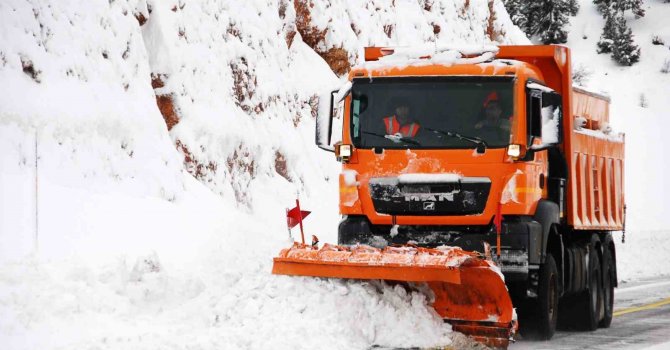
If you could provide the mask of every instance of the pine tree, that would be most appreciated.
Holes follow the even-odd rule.
[[[603,31],[597,44],[597,53],[608,53],[612,52],[612,47],[614,39],[616,35],[615,30],[615,22],[614,15],[613,11],[610,10],[607,12],[605,25]]]
[[[578,0],[569,0],[569,12],[570,16],[576,16],[579,10],[579,7]]]
[[[633,39],[632,30],[628,27],[625,19],[621,13],[615,20],[615,35],[612,47],[612,56],[619,64],[630,66],[639,61],[640,55],[640,48],[634,43]]]
[[[616,0],[593,0],[593,2],[596,6],[599,12],[605,17],[609,13],[611,9],[612,1],[618,1]]]
[[[537,25],[537,33],[544,44],[557,43],[565,43],[567,40],[567,33],[564,27],[569,21],[568,16],[571,12],[570,7],[570,0],[544,0],[537,2],[542,3],[542,16],[540,16]]]
[[[526,0],[524,5],[526,18],[527,20],[526,26],[522,29],[530,36],[536,35],[540,30],[539,25],[541,17],[543,13],[544,3],[545,0],[537,1],[530,0]]]
[[[643,0],[610,0],[614,2],[614,7],[621,12],[628,11],[626,10],[631,10],[636,17],[637,18],[643,17],[645,15],[645,11],[643,8]]]
[[[572,16],[576,15],[579,9],[578,0],[502,0],[514,24],[516,25],[529,36],[534,36],[538,38],[545,44],[552,43],[565,43],[567,40],[567,33],[564,28],[568,21],[568,16]]]
[[[526,1],[524,0],[503,0],[506,9],[513,23],[524,31],[526,30],[528,23]]]

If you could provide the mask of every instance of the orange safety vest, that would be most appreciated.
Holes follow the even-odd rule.
[[[420,127],[418,123],[412,123],[405,125],[401,127],[399,122],[397,120],[395,115],[390,117],[384,118],[384,121],[386,129],[386,134],[393,135],[400,132],[403,137],[414,137],[418,131]]]

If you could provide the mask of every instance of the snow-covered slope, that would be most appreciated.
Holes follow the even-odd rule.
[[[7,1],[0,2],[0,150],[0,345],[13,349],[76,348],[365,348],[374,344],[397,346],[448,344],[453,334],[428,306],[425,295],[389,285],[270,276],[271,256],[288,243],[283,216],[299,191],[304,207],[315,211],[305,224],[324,241],[333,241],[337,220],[337,165],[330,154],[319,152],[312,144],[317,92],[340,81],[330,69],[356,62],[362,45],[402,45],[435,40],[441,43],[523,43],[527,41],[511,24],[500,1],[371,1],[362,6],[357,1],[135,1]]]
[[[618,244],[619,274],[625,280],[646,276],[670,273],[667,262],[670,257],[670,225],[667,220],[670,213],[670,187],[667,180],[670,175],[670,154],[667,150],[667,132],[670,128],[670,100],[668,96],[670,89],[670,73],[661,73],[665,61],[670,62],[670,26],[666,23],[670,12],[670,5],[661,0],[644,0],[646,15],[638,19],[628,12],[626,18],[633,31],[635,43],[641,47],[641,61],[630,67],[620,66],[606,54],[596,54],[596,44],[602,32],[604,21],[590,0],[581,0],[579,14],[572,21],[567,45],[572,49],[573,69],[582,69],[590,73],[586,84],[589,88],[602,91],[611,96],[611,122],[613,129],[626,132],[626,181],[627,227],[626,244]],[[652,40],[655,35],[665,41],[665,45],[653,45]]]

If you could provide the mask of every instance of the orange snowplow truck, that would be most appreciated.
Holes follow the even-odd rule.
[[[428,48],[365,48],[365,63],[351,70],[347,84],[329,96],[317,119],[316,145],[334,152],[343,169],[339,179],[341,220],[338,231],[338,245],[318,252],[297,249],[291,261],[289,251],[282,252],[285,270],[291,274],[429,282],[435,293],[435,310],[456,329],[474,336],[488,344],[505,347],[504,330],[512,328],[514,317],[509,297],[517,309],[521,332],[543,339],[552,338],[558,321],[587,331],[611,325],[613,311],[613,290],[617,283],[615,244],[611,232],[624,230],[624,136],[612,133],[608,125],[609,98],[572,86],[570,52],[566,46],[489,46],[476,50],[432,46]],[[474,258],[446,264],[460,274],[460,281],[448,281],[447,274],[427,276],[421,254],[432,254],[431,264],[453,247],[460,247],[459,254],[490,255],[504,276],[504,283],[499,277],[473,268]],[[415,249],[413,260],[388,259],[395,264],[373,263],[370,257],[352,258],[360,247],[382,247],[379,260],[400,252],[387,250]],[[405,273],[383,272],[367,274],[362,270],[372,267],[406,267]],[[341,124],[341,141],[330,144],[334,120]],[[310,260],[313,264],[300,267],[287,265]],[[487,311],[479,314],[482,304]]]

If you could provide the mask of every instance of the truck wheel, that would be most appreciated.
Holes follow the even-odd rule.
[[[602,282],[604,314],[603,319],[600,321],[599,326],[605,328],[609,328],[611,324],[613,316],[614,289],[615,281],[614,270],[613,266],[614,262],[611,253],[609,249],[605,249],[603,254],[602,273],[603,278]]]
[[[600,313],[602,306],[602,277],[600,265],[600,260],[597,252],[594,247],[589,254],[588,275],[588,288],[578,299],[578,304],[576,321],[580,322],[581,329],[589,331],[597,330],[598,326]]]
[[[557,322],[558,306],[558,274],[556,264],[552,255],[548,253],[545,263],[541,266],[538,293],[538,306],[537,323],[538,337],[542,340],[548,340],[552,338],[555,332]]]
[[[554,335],[557,323],[558,307],[558,274],[556,264],[553,255],[548,254],[545,263],[541,265],[540,270],[538,290],[538,295],[537,299],[531,300],[527,300],[522,310],[520,323],[522,335],[530,339],[545,340],[551,339]]]

